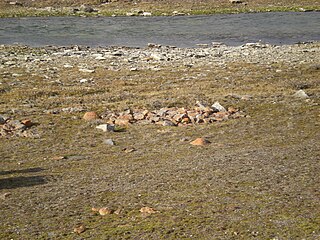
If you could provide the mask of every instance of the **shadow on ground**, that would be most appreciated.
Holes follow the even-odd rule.
[[[47,183],[47,181],[45,177],[43,176],[31,176],[29,177],[15,177],[3,179],[0,179],[0,190],[5,189],[13,189],[21,187],[29,187],[37,185],[39,185]]]
[[[16,174],[23,173],[29,173],[40,172],[44,170],[43,168],[29,168],[27,169],[11,170],[4,171],[0,171],[0,175]]]

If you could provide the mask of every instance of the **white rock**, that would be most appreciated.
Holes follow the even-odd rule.
[[[89,81],[86,79],[82,79],[78,82],[83,83],[87,83]]]
[[[99,60],[106,60],[106,58],[102,56],[98,56],[94,59]]]
[[[143,12],[142,15],[145,16],[152,16],[152,13],[148,12]]]
[[[105,132],[109,131],[111,132],[115,131],[115,125],[111,124],[103,124],[99,125],[95,128],[103,130]]]
[[[104,142],[105,144],[113,146],[115,145],[114,141],[111,139],[105,139]]]
[[[301,90],[297,91],[293,96],[295,97],[302,98],[309,98],[309,96],[304,92],[306,91]]]
[[[165,60],[164,56],[160,54],[154,53],[152,53],[151,56],[152,59],[159,61]]]
[[[216,110],[220,112],[226,112],[226,109],[218,102],[216,102],[210,107],[214,110]]]
[[[80,72],[89,73],[93,73],[96,71],[91,69],[86,69],[80,68],[79,70]]]

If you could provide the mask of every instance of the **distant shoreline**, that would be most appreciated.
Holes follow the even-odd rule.
[[[99,1],[107,3],[96,4],[97,1],[86,0],[78,1],[77,5],[73,5],[67,1],[60,3],[57,1],[46,1],[45,3],[28,1],[21,3],[18,1],[9,1],[0,0],[0,18],[21,17],[52,16],[77,16],[81,17],[96,16],[141,16],[145,17],[154,16],[168,16],[191,15],[233,14],[244,13],[277,12],[299,12],[320,11],[320,4],[315,0],[311,0],[295,1],[298,3],[286,3],[286,1],[277,1],[271,0],[260,3],[257,1],[233,1],[229,0],[221,1],[213,1],[209,0],[203,1],[189,1],[175,0],[171,1],[167,0],[159,2],[155,1],[138,1],[134,2],[126,1]]]

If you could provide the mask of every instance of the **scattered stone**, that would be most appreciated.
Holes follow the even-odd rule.
[[[82,225],[75,227],[74,230],[75,233],[80,234],[86,231],[86,227],[83,225]]]
[[[153,208],[149,207],[142,207],[140,210],[141,213],[146,214],[153,214],[157,212],[157,210],[156,212]]]
[[[303,90],[298,90],[293,96],[295,97],[305,99],[310,97],[304,92],[306,91]]]
[[[107,122],[118,125],[141,124],[156,124],[164,126],[179,126],[197,124],[202,124],[213,123],[211,122],[226,120],[233,115],[239,112],[239,110],[235,108],[229,107],[231,111],[228,111],[222,106],[217,102],[210,107],[205,104],[198,101],[196,104],[198,106],[193,109],[179,108],[162,108],[158,110],[149,111],[147,110],[127,110],[123,112],[117,113],[109,111],[103,115],[103,119],[106,119]]]
[[[114,141],[111,139],[105,139],[104,142],[105,144],[113,146],[115,145]]]
[[[21,130],[25,130],[27,128],[24,124],[17,120],[10,120],[5,124],[3,125],[3,129],[9,131]]]
[[[115,125],[113,124],[103,124],[99,125],[95,128],[103,130],[105,132],[109,131],[110,132],[114,132],[115,130]]]
[[[84,120],[86,121],[90,121],[94,120],[99,119],[99,115],[95,112],[91,111],[93,112],[86,112],[83,117]]]
[[[211,143],[211,142],[204,138],[198,138],[196,139],[190,143],[191,145],[200,146],[207,145]]]
[[[101,208],[99,209],[99,213],[102,217],[103,216],[112,214],[113,211],[107,207],[103,207],[105,208]]]
[[[16,120],[11,120],[11,119],[4,116],[0,116],[0,137],[3,136],[8,136],[27,137],[38,138],[41,136],[32,130],[28,130],[34,125],[30,120],[24,120],[20,121]]]

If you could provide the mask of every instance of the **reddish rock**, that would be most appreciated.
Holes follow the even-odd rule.
[[[191,145],[200,146],[206,145],[210,144],[210,141],[209,141],[204,138],[198,138],[196,139],[190,143]]]
[[[181,122],[185,124],[187,124],[191,122],[190,118],[186,117],[184,117]]]
[[[26,127],[30,127],[34,124],[33,123],[31,120],[27,119],[26,120],[22,120],[21,123],[25,125]]]
[[[99,115],[95,112],[86,112],[83,117],[83,119],[87,121],[91,121],[94,120],[99,119]]]

